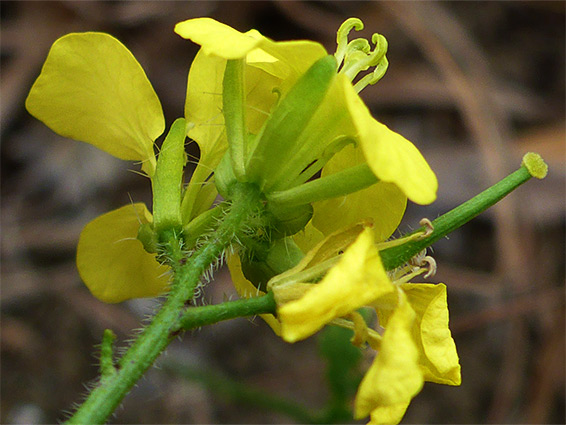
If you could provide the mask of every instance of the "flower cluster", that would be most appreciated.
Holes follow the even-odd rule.
[[[157,253],[162,230],[181,232],[189,249],[223,211],[223,206],[212,206],[219,193],[228,202],[233,200],[234,188],[250,184],[259,191],[265,207],[254,248],[243,249],[228,259],[234,283],[240,294],[247,297],[272,290],[278,305],[277,315],[264,316],[277,334],[290,343],[308,337],[329,323],[353,329],[353,344],[367,345],[378,352],[358,391],[355,404],[356,418],[371,415],[372,423],[398,423],[413,396],[421,390],[424,380],[458,386],[461,380],[458,359],[449,329],[445,285],[407,283],[426,269],[419,262],[394,270],[385,270],[379,253],[402,219],[408,199],[423,205],[435,200],[438,181],[415,145],[373,118],[358,93],[381,78],[388,67],[386,39],[374,33],[371,44],[365,39],[348,40],[350,31],[364,28],[360,20],[351,17],[338,29],[336,54],[330,56],[322,45],[308,40],[275,42],[253,30],[242,33],[207,17],[177,23],[174,32],[201,45],[188,74],[184,117],[174,122],[156,158],[154,143],[166,128],[160,102],[139,63],[121,42],[103,33],[74,33],[56,40],[26,101],[27,110],[59,134],[91,144],[121,159],[138,161],[153,187],[153,214],[141,203],[125,206],[94,219],[82,231],[76,259],[81,277],[95,297],[107,302],[159,295],[168,289],[167,266],[160,263]],[[201,155],[189,182],[183,185],[184,147],[186,137],[198,143]],[[377,314],[380,330],[371,330],[356,310],[370,306]]]
[[[309,251],[295,267],[271,279],[267,285],[268,291],[273,291],[278,306],[277,315],[262,315],[275,332],[290,343],[309,337],[329,323],[354,330],[353,343],[358,346],[368,345],[378,353],[359,388],[355,404],[355,416],[361,418],[371,414],[371,423],[396,423],[401,420],[411,400],[421,389],[424,381],[458,386],[461,381],[458,354],[448,326],[446,286],[442,284],[407,283],[413,278],[425,272],[435,271],[433,259],[422,257],[403,267],[390,271],[385,270],[379,252],[389,246],[390,242],[377,243],[371,224],[366,222],[354,225],[329,235]],[[229,264],[233,279],[240,293],[250,295],[258,292],[252,283],[244,277],[239,259],[233,256]],[[376,312],[380,331],[370,329],[359,313],[359,308],[369,308]],[[410,238],[420,238],[419,233]]]

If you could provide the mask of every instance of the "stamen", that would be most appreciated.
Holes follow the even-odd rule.
[[[424,232],[419,235],[419,239],[423,239],[429,237],[434,231],[434,226],[432,222],[427,218],[424,218],[419,221],[420,226],[425,227],[425,228]]]
[[[372,42],[375,46],[372,52],[370,44],[367,40],[360,38],[348,42],[348,34],[353,29],[359,30],[363,29],[363,24],[358,18],[352,18],[344,22],[338,31],[337,36],[337,41],[338,45],[335,55],[341,73],[347,76],[352,82],[360,72],[368,70],[371,67],[376,67],[373,71],[355,83],[354,88],[358,93],[368,85],[372,85],[379,81],[385,73],[388,67],[388,61],[385,55],[387,51],[388,45],[387,40],[382,35],[375,33],[372,36]]]
[[[422,260],[427,263],[429,267],[427,273],[422,277],[427,278],[435,275],[437,270],[437,264],[435,260],[432,256],[424,256],[426,257]]]
[[[396,284],[406,283],[415,277],[424,273],[424,278],[434,276],[437,270],[437,264],[434,258],[426,255],[426,249],[422,249],[418,254],[411,258],[407,264],[389,272],[388,274],[391,280]]]
[[[436,274],[437,266],[435,259],[431,256],[426,256],[426,248],[425,248],[410,260],[409,263],[413,268],[414,271],[420,270],[426,267],[427,273],[423,277],[427,278]]]
[[[374,70],[371,74],[366,75],[355,84],[354,88],[358,93],[364,88],[368,85],[372,85],[378,82],[385,74],[388,68],[389,63],[385,55],[380,62],[376,66]]]
[[[418,231],[407,236],[378,243],[376,245],[377,249],[380,251],[405,244],[412,241],[416,241],[424,239],[428,237],[432,234],[434,230],[434,226],[432,222],[428,218],[424,218],[418,223],[426,229]]]
[[[337,49],[335,55],[336,60],[339,68],[345,56],[348,46],[348,36],[352,29],[359,31],[364,28],[363,22],[357,18],[350,18],[342,23],[337,32]]]
[[[376,331],[370,328],[367,328],[367,335],[366,340],[369,344],[374,350],[379,350],[382,339],[382,336]],[[349,320],[342,318],[335,318],[330,323],[341,327],[355,331],[355,325]]]
[[[353,322],[354,326],[354,334],[351,340],[352,344],[357,347],[361,347],[368,339],[369,335],[369,330],[367,325],[364,319],[359,312],[351,312],[347,317]]]

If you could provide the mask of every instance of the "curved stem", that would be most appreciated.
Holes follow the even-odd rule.
[[[73,424],[91,424],[104,423],[113,412],[131,388],[145,372],[176,335],[181,326],[182,311],[186,302],[191,299],[203,273],[217,261],[227,247],[236,241],[246,227],[250,213],[261,207],[258,191],[249,186],[242,185],[235,189],[231,206],[211,238],[188,259],[183,249],[182,237],[173,231],[163,235],[164,245],[164,253],[172,269],[174,276],[170,291],[165,302],[150,324],[135,341],[117,364],[115,374],[105,376],[91,392],[86,400],[66,423]]]

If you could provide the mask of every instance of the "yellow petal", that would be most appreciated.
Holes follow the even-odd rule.
[[[250,281],[246,279],[243,273],[240,259],[238,255],[234,254],[229,256],[227,262],[234,287],[238,293],[243,298],[251,298],[265,294],[264,292],[257,289]],[[271,314],[260,314],[260,316],[272,329],[276,335],[280,335],[280,322]]]
[[[279,62],[267,61],[256,61],[257,63],[252,63],[250,56],[256,52],[251,52],[247,59],[248,64],[258,67],[282,81],[280,91],[284,95],[288,90],[297,80],[305,72],[319,59],[328,54],[322,45],[313,41],[305,40],[275,42],[263,36],[261,42],[257,48],[262,50],[262,56],[268,55],[276,59]]]
[[[267,284],[267,289],[275,292],[277,298],[277,291],[281,290],[281,286],[300,284],[299,276],[301,276],[301,272],[308,272],[308,269],[316,267],[328,261],[335,263],[327,264],[329,268],[333,266],[339,258],[340,253],[344,252],[347,248],[355,242],[358,237],[367,227],[371,227],[371,223],[365,222],[354,224],[339,230],[331,234],[324,238],[309,222],[305,230],[311,235],[298,239],[302,243],[315,246],[308,250],[304,256],[297,265],[278,275],[271,278]],[[323,273],[329,269],[323,269],[318,272]],[[298,245],[304,253],[305,251],[302,246]],[[315,240],[321,240],[317,244]]]
[[[80,236],[77,251],[77,266],[81,277],[93,295],[102,301],[110,303],[117,303],[131,298],[152,297],[160,295],[166,290],[169,280],[166,266],[161,265],[156,261],[155,254],[150,254],[145,251],[140,241],[136,238],[140,224],[149,222],[150,213],[142,202],[119,208],[98,217],[86,225]]]
[[[306,71],[315,61],[326,54],[324,47],[318,43],[306,40],[283,42],[274,42],[265,37],[255,30],[251,30],[243,33],[227,25],[207,17],[192,19],[178,23],[175,27],[175,32],[182,37],[202,46],[204,53],[226,59],[236,59],[246,57],[249,53],[248,63],[254,63],[282,79],[288,77],[289,70],[285,74],[285,68],[278,67],[270,69],[270,64],[274,63],[275,59],[286,64],[288,69],[299,75]]]
[[[322,280],[304,295],[301,299],[286,304],[278,309],[278,317],[282,325],[281,329],[283,338],[290,343],[308,337],[316,332],[333,319],[343,316],[357,309],[383,294],[394,290],[393,285],[389,280],[381,262],[378,251],[374,248],[374,241],[371,229],[366,229],[345,252],[337,265],[332,268]]]
[[[345,196],[314,203],[313,223],[316,228],[326,235],[338,228],[343,227],[350,223],[358,222],[364,219],[371,219],[376,240],[381,241],[386,240],[397,228],[404,214],[406,205],[406,197],[396,185],[380,181],[372,186]],[[333,157],[323,170],[323,176],[334,173],[358,164],[365,162],[361,149],[349,145]]]
[[[198,142],[200,153],[199,163],[206,173],[205,178],[210,174],[219,162],[227,148],[227,144],[224,126],[224,119],[222,113],[222,84],[226,61],[220,58],[206,55],[200,50],[194,59],[188,76],[187,91],[185,105],[185,118],[190,125],[188,136]]]
[[[381,348],[373,363],[360,384],[355,402],[355,418],[362,418],[372,413],[372,423],[396,423],[401,419],[404,412],[400,408],[407,407],[411,400],[421,389],[424,383],[423,376],[418,364],[418,349],[413,338],[412,329],[415,319],[415,313],[406,301],[402,301],[389,320],[381,344]]]
[[[435,201],[438,183],[435,175],[423,157],[415,146],[401,135],[392,131],[372,117],[367,107],[356,93],[347,79],[343,76],[340,80],[344,86],[346,99],[351,116],[358,132],[359,141],[369,165],[375,174],[381,181],[393,183],[399,187],[412,201],[421,204],[427,204]]]
[[[421,353],[421,358],[420,362],[427,381],[451,385],[461,385],[460,365],[456,347],[449,328],[449,315],[447,303],[446,285],[442,284],[403,284],[402,288],[417,316],[416,324],[414,333],[419,344]]]
[[[202,46],[204,53],[217,56],[226,59],[236,59],[244,57],[260,43],[262,36],[255,30],[251,30],[243,34],[229,26],[210,18],[205,17],[201,18],[190,19],[176,24],[174,31],[183,38],[192,40],[193,42]]]
[[[303,252],[308,252],[312,249],[324,239],[324,235],[317,229],[313,225],[311,220],[305,227],[302,231],[299,232],[292,236],[293,241],[296,243]]]
[[[403,402],[396,405],[382,406],[376,408],[371,412],[370,416],[370,420],[367,425],[377,425],[394,424],[398,424],[402,419],[410,403],[411,402]]]
[[[27,110],[53,130],[62,136],[89,143],[121,159],[142,161],[142,169],[151,177],[155,168],[153,142],[164,130],[164,119],[160,102],[140,65],[128,49],[116,39],[105,33],[86,32],[69,34],[60,38],[53,44],[40,75],[33,85],[26,101]]]

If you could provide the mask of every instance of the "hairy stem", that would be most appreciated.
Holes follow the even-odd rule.
[[[182,328],[184,305],[191,299],[203,273],[218,260],[226,248],[236,241],[247,226],[247,222],[251,212],[256,211],[261,207],[258,191],[252,187],[243,185],[233,190],[233,203],[211,238],[188,258],[182,248],[182,238],[173,231],[161,236],[164,242],[164,253],[173,272],[173,280],[170,291],[165,302],[148,327],[144,330],[118,362],[115,373],[99,381],[86,400],[66,423],[73,424],[96,424],[105,422],[128,392]]]

